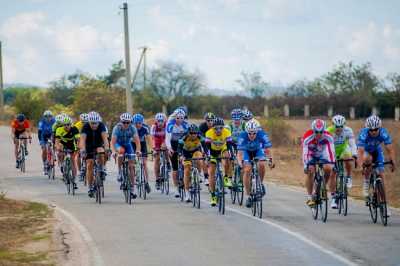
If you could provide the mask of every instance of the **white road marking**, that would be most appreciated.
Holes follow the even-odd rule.
[[[78,229],[89,248],[90,249],[93,260],[91,262],[92,265],[99,266],[103,266],[104,264],[99,251],[96,245],[89,232],[84,225],[81,224],[78,219],[73,216],[72,214],[56,205],[56,209],[59,211],[71,221],[74,226]]]
[[[232,208],[226,206],[225,209],[235,213],[246,217],[259,222],[269,225],[278,229],[285,233],[286,233],[311,246],[316,249],[330,256],[347,265],[351,266],[355,266],[359,264],[357,264],[342,256],[326,248],[307,238],[303,235],[297,232],[291,230],[283,226],[271,221],[263,219],[260,219],[256,217],[236,209]],[[209,206],[209,202],[202,200],[201,201]]]

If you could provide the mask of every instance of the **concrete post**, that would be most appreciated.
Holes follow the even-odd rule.
[[[400,119],[400,107],[395,107],[395,121],[399,121]]]
[[[164,103],[162,106],[162,112],[166,115],[168,116],[167,111],[167,107]]]
[[[350,107],[350,111],[349,116],[350,114],[350,119],[353,119],[354,121],[355,117],[355,108],[354,107]]]
[[[378,115],[379,113],[378,108],[374,106],[372,109],[372,115]]]
[[[310,106],[309,105],[305,105],[304,108],[304,117],[307,118],[310,116]]]
[[[285,117],[289,117],[290,115],[290,111],[289,106],[290,105],[286,104],[284,106],[284,115]]]
[[[264,105],[264,117],[268,118],[269,116],[269,110],[268,105]]]
[[[333,108],[331,105],[328,109],[328,117],[330,117],[330,119],[333,115]]]

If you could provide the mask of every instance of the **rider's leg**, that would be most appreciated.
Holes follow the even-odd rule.
[[[92,158],[87,158],[86,161],[87,167],[86,176],[87,182],[89,186],[89,187],[93,185],[94,179],[93,173],[94,163],[94,159]]]
[[[190,161],[186,161],[185,163],[184,161],[184,188],[186,192],[188,192],[190,187],[191,181],[190,173],[192,164]]]
[[[154,173],[157,181],[160,177],[160,152],[158,152],[155,154],[154,161]]]

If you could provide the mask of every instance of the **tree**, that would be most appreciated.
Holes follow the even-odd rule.
[[[79,115],[80,113],[92,111],[94,110],[100,113],[104,121],[109,122],[114,121],[125,109],[125,91],[117,87],[111,87],[107,86],[106,82],[102,80],[97,79],[86,76],[82,76],[80,85],[74,89],[73,98],[74,98],[73,109],[76,115]]]
[[[245,91],[250,93],[250,94],[253,98],[257,97],[261,97],[265,95],[266,92],[269,87],[269,84],[263,80],[261,74],[258,72],[249,73],[245,72],[241,72],[241,79],[235,81],[245,90]]]
[[[192,96],[197,94],[204,86],[204,78],[202,74],[197,71],[195,72],[190,72],[186,69],[184,65],[178,63],[172,62],[162,62],[159,66],[155,68],[150,71],[149,83],[149,87],[158,98],[159,101],[167,106],[174,100],[178,98],[182,98],[186,96]]]
[[[109,86],[118,85],[122,87],[123,86],[125,86],[126,82],[124,79],[123,81],[121,80],[124,76],[125,78],[125,69],[123,65],[123,61],[121,60],[116,63],[113,64],[111,69],[109,70],[109,74],[105,75],[106,76],[98,77],[102,80]]]
[[[17,113],[22,113],[26,115],[28,119],[36,121],[42,116],[44,110],[48,109],[51,104],[52,104],[46,92],[42,90],[38,89],[32,89],[28,90],[25,90],[17,94],[15,99],[13,105]]]
[[[73,99],[72,95],[75,88],[80,85],[81,81],[81,79],[84,75],[82,72],[78,71],[74,73],[69,75],[64,75],[58,80],[56,80],[50,83],[49,94],[50,98],[56,103],[58,103],[67,106],[67,105],[71,105],[73,103]]]

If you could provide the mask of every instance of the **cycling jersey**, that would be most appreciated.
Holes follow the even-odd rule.
[[[77,150],[76,143],[76,139],[80,138],[79,137],[79,132],[77,128],[75,127],[71,127],[69,131],[66,131],[64,127],[63,126],[58,128],[57,128],[55,136],[66,148],[70,150],[75,151]]]
[[[303,136],[302,142],[303,154],[303,162],[305,169],[308,165],[308,164],[316,160],[319,160],[325,162],[335,162],[335,157],[334,140],[331,134],[326,131],[317,139],[316,136],[312,130],[308,130]]]
[[[55,119],[53,118],[50,120],[46,119],[48,118],[43,118],[39,121],[38,126],[38,136],[40,144],[41,145],[45,145],[50,138],[53,132],[52,127],[53,129],[53,124],[55,123]]]
[[[147,137],[150,133],[150,129],[147,124],[142,124],[142,127],[138,129],[139,128],[136,128],[140,141],[141,148],[141,152],[143,157],[147,157],[147,152],[148,154],[147,148],[146,135]],[[134,143],[132,143],[133,148],[136,152],[136,144]]]
[[[243,131],[239,136],[238,141],[238,150],[256,151],[257,150],[264,149],[272,147],[272,144],[267,133],[262,130],[258,130],[260,131],[257,131],[256,137],[254,140],[250,140],[248,134],[248,133]]]
[[[245,125],[246,124],[242,123],[238,126],[235,125],[234,122],[232,122],[227,126],[230,131],[231,131],[232,137],[233,142],[237,144],[238,143],[238,139],[241,133],[242,132],[244,131],[244,127]]]
[[[178,151],[179,152],[183,151],[187,151],[191,152],[201,150],[202,146],[203,141],[204,143],[204,139],[201,135],[197,136],[193,141],[190,137],[190,134],[187,134],[179,140]]]
[[[17,121],[19,120],[14,119],[11,123],[11,127],[15,129],[15,132],[23,132],[27,129],[30,128],[30,124],[28,120],[26,118],[21,124]]]
[[[202,136],[205,137],[205,135],[208,130],[212,128],[213,127],[208,127],[208,126],[206,122],[203,122],[199,124],[199,130]]]
[[[212,128],[206,132],[206,143],[208,143],[211,149],[212,150],[216,151],[220,151],[227,150],[228,148],[227,144],[232,142],[231,134],[230,130],[226,128],[222,128],[220,135],[217,135],[215,130],[216,129]]]
[[[176,124],[176,120],[171,120],[167,126],[166,136],[166,140],[165,142],[168,149],[176,151],[177,149],[179,139],[185,135],[188,129],[188,124],[186,121],[182,121],[181,125]]]
[[[153,147],[158,150],[160,149],[165,140],[166,132],[166,125],[164,122],[164,124],[160,126],[156,124],[153,124],[151,128],[150,133],[152,137],[153,143]]]
[[[337,135],[335,126],[331,126],[326,130],[334,137],[335,153],[337,158],[341,158],[345,155],[346,156],[352,156],[350,155],[356,156],[357,154],[357,148],[355,143],[355,139],[353,131],[350,127],[345,126],[342,131],[340,135]]]
[[[91,127],[89,123],[85,123],[83,127],[80,135],[82,136],[86,136],[85,146],[87,154],[87,159],[92,159],[94,158],[94,154],[97,149],[97,148],[104,147],[104,143],[102,135],[107,132],[105,125],[104,125],[101,121],[95,130],[94,131]]]
[[[64,126],[63,125],[62,123],[55,122],[52,126],[52,131],[54,136],[56,134],[56,130],[60,127]]]
[[[136,135],[137,135],[137,130],[134,126],[130,124],[128,128],[126,129],[125,130],[122,124],[123,123],[117,123],[119,124],[115,125],[112,132],[112,136],[115,137],[116,137],[116,143],[120,144],[121,145],[126,145],[131,143]]]
[[[81,121],[77,121],[74,125],[79,131],[80,133],[82,131],[83,127],[85,124],[84,122],[80,120]]]
[[[365,151],[370,152],[378,151],[382,151],[381,144],[388,145],[392,143],[392,140],[386,128],[380,128],[379,131],[379,136],[375,137],[370,136],[368,128],[363,128],[360,132],[357,145],[359,147],[363,147]]]

